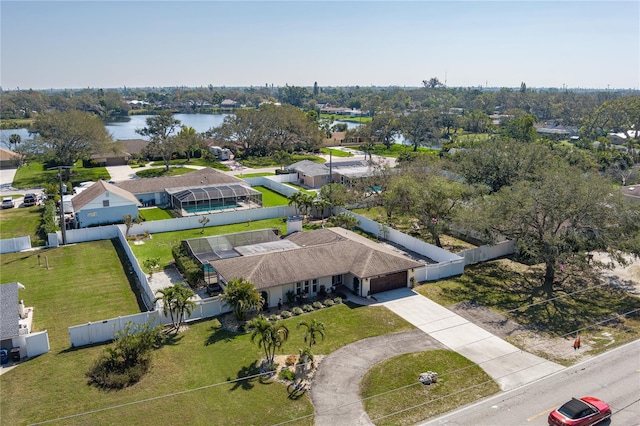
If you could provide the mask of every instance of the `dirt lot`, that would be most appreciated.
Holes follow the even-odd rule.
[[[590,357],[589,351],[597,346],[601,348],[615,343],[615,336],[609,331],[598,330],[581,336],[579,349],[574,349],[575,336],[555,337],[529,330],[497,313],[483,307],[466,302],[449,307],[452,311],[482,327],[492,333],[529,352],[563,364],[568,365]],[[629,265],[615,265],[613,269],[600,272],[601,277],[635,295],[640,295],[640,260],[629,258]],[[609,263],[608,256],[601,254],[595,254],[594,260]]]

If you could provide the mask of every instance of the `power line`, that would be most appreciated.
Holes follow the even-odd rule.
[[[46,424],[97,413],[126,407],[152,401],[194,392],[210,388],[268,375],[275,374],[275,370],[261,373],[240,378],[206,385],[196,388],[166,394],[131,402],[75,414],[34,423],[32,425]],[[376,419],[377,420],[393,416],[419,407],[427,403],[439,400],[459,393],[466,390],[472,389],[483,384],[495,381],[492,379],[481,383],[440,397],[436,399],[421,403],[414,406],[403,409]],[[331,408],[332,411],[385,395],[420,384],[417,382],[383,392],[379,394],[373,395],[356,402],[341,405]],[[489,359],[480,363],[467,366],[441,375],[442,378],[486,363],[491,362],[513,354],[511,353]],[[558,336],[556,337],[565,337],[600,325],[610,321],[612,318],[609,318]],[[565,297],[604,285],[605,284],[599,284],[554,298],[543,301],[543,303]],[[273,426],[282,425],[312,417],[315,415],[311,414],[284,421]],[[634,313],[639,312],[640,308],[637,308],[630,311],[615,314],[625,316]],[[514,309],[506,312],[511,312],[539,304],[541,302],[537,302]],[[497,380],[532,367],[532,365],[497,378]],[[531,347],[535,347],[544,344],[541,342]],[[419,325],[428,325],[430,321]],[[541,363],[548,361],[544,359]],[[523,349],[519,352],[526,352]],[[479,341],[474,341],[472,345]],[[438,321],[442,321],[441,317]]]

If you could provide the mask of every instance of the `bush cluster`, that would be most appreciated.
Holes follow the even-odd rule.
[[[100,387],[112,389],[120,389],[137,383],[149,369],[151,364],[150,350],[160,347],[162,341],[161,326],[153,327],[148,323],[141,325],[135,325],[129,321],[124,329],[116,332],[114,346],[106,348],[103,354],[91,367],[86,375],[90,383]]]
[[[294,307],[292,311],[293,314],[296,315],[300,315],[304,313],[304,311],[299,307]]]
[[[296,364],[297,359],[297,355],[293,354],[290,354],[292,355],[287,356],[285,363],[287,366],[291,366]]]
[[[39,231],[45,241],[47,238],[47,234],[56,232],[59,229],[55,222],[56,206],[54,200],[48,199],[44,202],[44,207],[42,216],[42,220]]]
[[[332,299],[327,299],[323,302],[324,306],[329,307],[334,305],[334,303]]]
[[[281,318],[286,319],[291,317],[292,315],[293,314],[289,311],[285,310],[280,313]]]
[[[314,311],[314,308],[311,306],[313,305],[305,304],[302,308],[304,312],[310,312]]]
[[[287,380],[291,381],[295,379],[295,373],[289,369],[287,368],[283,368],[278,375],[281,380]]]
[[[204,274],[202,268],[190,257],[182,243],[177,243],[172,248],[172,252],[176,265],[187,281],[192,286],[197,286],[198,282],[204,279]]]
[[[322,309],[324,307],[322,303],[318,301],[315,301],[312,305],[314,309]]]

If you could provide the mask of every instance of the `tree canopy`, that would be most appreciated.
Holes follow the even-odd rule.
[[[37,132],[38,136],[34,140],[34,147],[37,152],[44,156],[45,160],[61,166],[73,166],[78,160],[88,158],[93,152],[102,152],[107,149],[112,140],[103,123],[98,117],[91,113],[75,110],[45,113],[37,116],[30,131]]]
[[[147,150],[152,154],[161,156],[165,163],[165,169],[168,170],[170,166],[170,162],[174,153],[180,150],[180,140],[173,134],[179,127],[181,122],[173,117],[172,111],[161,111],[156,115],[146,119],[146,127],[136,130],[137,134],[150,137],[150,142]]]

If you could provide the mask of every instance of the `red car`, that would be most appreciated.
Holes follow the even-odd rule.
[[[548,424],[554,426],[587,426],[594,425],[606,419],[610,418],[611,414],[611,409],[605,402],[593,397],[587,396],[579,399],[573,398],[569,401],[557,409],[551,412],[548,417]]]

